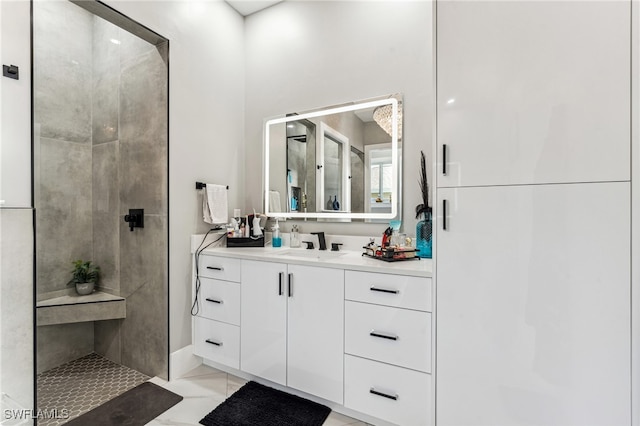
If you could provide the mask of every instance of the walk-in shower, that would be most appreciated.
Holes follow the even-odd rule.
[[[152,376],[168,378],[168,41],[98,2],[33,1],[34,202],[35,206],[36,282],[36,334],[37,404],[39,409],[66,409],[72,418],[91,407],[84,402],[52,400],[51,379],[51,372],[70,372],[95,368],[127,378],[122,391]],[[90,295],[80,296],[67,284],[71,278],[72,260],[90,261],[101,268],[97,291]],[[125,220],[131,209],[144,209],[144,227],[131,227]],[[69,376],[67,387],[74,388],[74,379]],[[94,406],[105,401],[94,400]]]

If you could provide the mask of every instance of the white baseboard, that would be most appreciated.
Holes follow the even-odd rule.
[[[170,367],[169,371],[170,375],[169,379],[172,380],[182,377],[186,373],[202,364],[202,358],[193,354],[193,345],[188,345],[170,354]]]

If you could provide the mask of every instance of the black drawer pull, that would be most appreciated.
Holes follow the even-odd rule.
[[[378,391],[374,388],[370,388],[370,393],[376,395],[390,399],[394,400],[398,400],[398,396],[399,397],[397,394],[393,395],[388,394],[383,392]]]
[[[378,292],[395,294],[399,294],[400,290],[396,290],[381,288],[371,286],[370,289],[372,291]]]
[[[279,286],[278,295],[281,296],[283,295],[283,290],[282,285],[283,287],[284,272],[280,272],[279,275]]]
[[[223,301],[222,300],[218,300],[209,298],[206,298],[206,301],[218,304],[223,304]]]
[[[397,341],[400,338],[396,335],[395,335],[379,332],[375,330],[373,330],[368,334],[371,336],[386,339]]]
[[[210,339],[206,339],[206,343],[212,344],[216,346],[223,346],[223,344],[222,342],[218,342]]]
[[[223,271],[224,269],[225,268],[219,267],[207,266],[206,268],[210,270]]]

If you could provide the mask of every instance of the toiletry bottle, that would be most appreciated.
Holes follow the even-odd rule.
[[[276,223],[274,227],[273,226],[272,241],[272,247],[281,247],[282,243],[282,240],[280,235],[279,228],[278,220],[276,217]]]
[[[301,247],[301,243],[299,235],[298,226],[295,224],[292,226],[290,238],[290,247],[295,248]]]
[[[263,235],[262,230],[260,227],[260,218],[261,217],[256,214],[254,214],[253,224],[252,228],[252,232],[253,236],[259,236]]]

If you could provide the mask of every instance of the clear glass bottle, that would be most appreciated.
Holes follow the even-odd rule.
[[[298,225],[294,224],[292,226],[290,238],[290,247],[295,248],[301,247],[301,243],[299,234]]]

